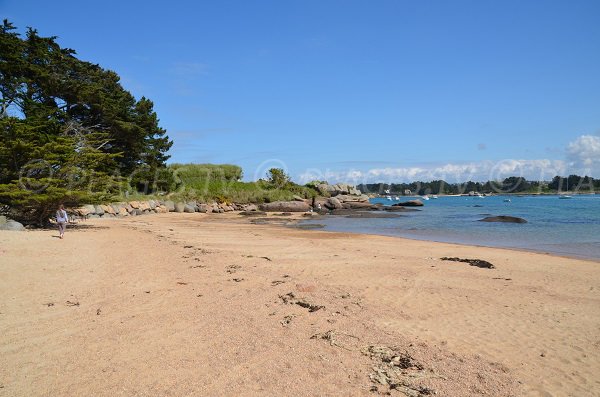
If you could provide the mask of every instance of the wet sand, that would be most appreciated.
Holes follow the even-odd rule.
[[[437,243],[378,236],[298,230],[271,225],[255,225],[235,214],[163,214],[112,220],[91,220],[67,231],[64,241],[53,231],[0,232],[0,396],[263,395],[395,395],[490,396],[600,396],[600,263],[527,252]],[[441,261],[441,257],[477,258],[491,262],[495,269],[478,268],[462,262]]]

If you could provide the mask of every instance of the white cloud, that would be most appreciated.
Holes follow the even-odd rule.
[[[588,174],[597,174],[600,170],[600,137],[592,135],[581,135],[567,146],[567,157],[570,162],[571,167],[578,172]]]
[[[344,182],[355,184],[384,182],[385,183],[398,182],[427,181],[443,179],[448,182],[482,181],[503,179],[510,176],[522,176],[528,179],[543,180],[549,180],[554,176],[565,172],[566,166],[565,161],[544,159],[534,160],[525,160],[507,159],[498,162],[486,161],[467,163],[450,163],[429,167],[396,167],[374,168],[363,171],[354,169],[339,171],[310,169],[299,176],[302,184],[315,179],[326,180],[331,183]]]
[[[300,181],[304,183],[314,180],[326,180],[331,183],[344,182],[355,184],[366,183],[386,183],[443,180],[451,183],[473,181],[501,180],[510,176],[521,176],[531,180],[548,180],[557,175],[577,174],[594,176],[600,178],[600,136],[590,135],[581,135],[567,145],[567,149],[563,154],[567,160],[535,159],[506,159],[499,161],[484,161],[464,163],[450,163],[427,166],[374,168],[367,169],[327,170],[311,169],[299,175]]]

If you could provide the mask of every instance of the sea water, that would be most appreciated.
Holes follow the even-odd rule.
[[[395,213],[402,215],[397,218],[347,218],[340,216],[327,216],[321,221],[325,226],[325,230],[387,235],[435,241],[487,246],[524,249],[585,258],[600,259],[600,195],[573,195],[571,199],[560,199],[555,195],[547,196],[521,196],[455,197],[443,196],[425,201],[423,207],[417,207],[420,211]],[[529,222],[521,224],[479,222],[482,217],[508,215],[526,219]],[[396,203],[387,199],[375,198],[370,202],[390,205]]]

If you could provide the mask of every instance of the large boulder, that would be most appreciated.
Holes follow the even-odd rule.
[[[324,196],[332,195],[335,193],[335,189],[333,186],[326,183],[322,183],[316,185],[317,190],[321,193],[319,194],[326,195]]]
[[[262,204],[259,206],[260,210],[268,212],[305,212],[310,210],[310,206],[305,202],[293,201],[277,201],[275,202]]]
[[[175,205],[175,209],[174,207],[175,212],[181,213],[184,212],[185,208],[185,204],[182,202],[177,202]]]
[[[26,230],[24,226],[20,223],[16,221],[4,218],[5,222],[4,223],[0,222],[0,230],[15,231],[22,231]]]
[[[521,224],[523,223],[527,223],[527,220],[526,220],[522,218],[510,216],[490,216],[479,220],[482,222],[495,222],[516,223]]]
[[[328,198],[325,204],[323,205],[327,208],[331,210],[339,209],[343,208],[343,206],[340,200],[336,197],[330,197],[332,198]]]
[[[344,202],[342,205],[344,209],[361,209],[368,210],[377,209],[377,207],[372,204],[368,202],[361,202],[357,201],[355,202]]]
[[[95,214],[95,207],[92,205],[85,205],[77,209],[76,208],[76,212],[81,216],[85,216],[83,217],[93,214]]]
[[[105,212],[101,205],[97,205],[96,204],[94,213],[97,215],[104,215]]]
[[[166,207],[169,212],[171,212],[175,211],[175,203],[172,201],[168,200],[164,202],[164,206]]]
[[[129,204],[133,209],[138,209],[140,205],[140,203],[138,201],[130,201]]]
[[[392,205],[392,206],[397,207],[410,207],[423,206],[424,204],[419,200],[409,200],[409,201],[397,203]]]
[[[113,208],[109,205],[100,205],[102,208],[105,214],[108,214],[115,215],[116,213]]]
[[[188,203],[184,205],[184,212],[188,213],[192,213],[196,212],[196,208]]]

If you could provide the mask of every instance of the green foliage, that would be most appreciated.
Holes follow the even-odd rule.
[[[243,174],[240,166],[228,164],[183,164],[175,163],[168,166],[179,179],[187,184],[193,184],[209,180],[214,180],[237,181],[241,179]]]
[[[30,125],[26,120],[20,120],[13,117],[0,118],[0,162],[3,166],[0,175],[0,203],[10,208],[12,217],[26,224],[44,225],[60,203],[70,206],[83,202],[98,202],[106,200],[119,192],[123,186],[119,178],[107,173],[114,164],[115,155],[104,153],[88,144],[83,144],[80,138],[63,133],[58,135],[42,134],[39,130],[50,130],[51,126]],[[87,143],[93,143],[103,139],[103,135],[91,132],[86,135]]]
[[[177,182],[177,190],[170,196],[184,200],[197,200],[206,202],[216,200],[220,202],[257,203],[291,200],[295,194],[308,198],[315,196],[315,191],[291,182],[287,176],[287,181],[281,188],[271,181],[261,180],[254,182],[241,182],[242,170],[239,166],[224,164],[173,164],[168,167],[173,173]]]
[[[267,182],[275,188],[284,188],[291,182],[291,178],[287,175],[283,169],[279,168],[271,168],[267,173]]]
[[[138,101],[120,85],[120,78],[116,73],[94,64],[77,59],[73,50],[61,48],[54,37],[40,37],[35,29],[28,29],[25,38],[21,38],[12,24],[5,19],[0,30],[0,204],[10,207],[14,215],[28,222],[43,223],[49,208],[60,202],[73,206],[82,201],[92,201],[120,192],[124,187],[120,175],[127,175],[134,187],[149,192],[175,188],[175,178],[165,167],[167,152],[172,144],[161,127],[151,101],[143,97]]]

